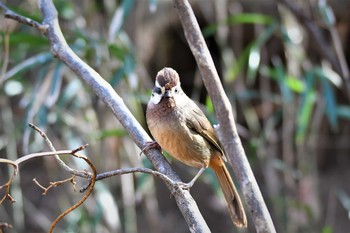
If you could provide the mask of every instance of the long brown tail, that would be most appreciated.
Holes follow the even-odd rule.
[[[217,158],[213,158],[210,163],[210,166],[214,171],[217,177],[228,205],[228,209],[232,220],[234,224],[238,227],[247,227],[247,220],[243,206],[238,193],[233,182],[231,177],[223,161],[220,156],[214,156]]]

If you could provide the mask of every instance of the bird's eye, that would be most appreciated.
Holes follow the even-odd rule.
[[[160,96],[161,92],[161,88],[155,87],[153,90],[153,92],[159,94]]]
[[[179,93],[179,89],[177,88],[175,88],[174,91],[175,93]]]

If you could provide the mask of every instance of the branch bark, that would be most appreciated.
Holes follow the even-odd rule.
[[[121,98],[114,90],[100,75],[77,56],[68,45],[60,28],[58,20],[58,14],[52,0],[38,0],[39,7],[43,16],[43,21],[41,25],[33,21],[29,24],[25,17],[20,17],[16,14],[10,15],[14,12],[8,10],[8,8],[0,1],[0,7],[5,10],[5,16],[34,27],[41,31],[48,39],[51,46],[51,50],[52,54],[64,63],[70,68],[89,85],[99,98],[111,109],[113,113],[132,138],[139,148],[143,149],[145,143],[152,140],[126,106]],[[177,189],[173,194],[179,209],[184,217],[188,225],[191,232],[210,232],[208,227],[200,212],[196,203],[190,194],[187,190]],[[178,176],[171,168],[168,162],[157,149],[150,149],[145,153],[147,157],[152,163],[157,170],[176,182],[181,182]],[[171,186],[167,184],[167,187],[173,191]]]
[[[242,191],[245,202],[253,219],[256,231],[260,233],[272,233],[276,232],[274,225],[250,166],[248,161],[240,139],[238,135],[232,112],[232,107],[225,93],[209,51],[202,34],[198,23],[188,0],[173,0],[175,6],[183,27],[186,39],[195,58],[202,76],[204,84],[212,100],[215,107],[217,118],[220,124],[218,136],[224,147],[226,154],[238,180]]]

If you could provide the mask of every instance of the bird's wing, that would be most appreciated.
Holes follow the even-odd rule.
[[[205,115],[202,111],[195,103],[191,101],[191,107],[188,107],[188,109],[192,109],[192,114],[190,114],[186,115],[186,124],[189,128],[197,133],[202,136],[209,142],[221,153],[224,160],[226,161],[226,159],[224,151],[218,139],[215,134],[214,130],[211,124]]]

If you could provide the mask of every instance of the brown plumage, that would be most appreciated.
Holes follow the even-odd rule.
[[[225,165],[226,157],[212,126],[204,114],[200,109],[181,89],[179,77],[176,71],[171,68],[165,68],[158,72],[156,79],[155,86],[152,92],[152,96],[147,106],[146,117],[147,123],[151,133],[158,144],[173,157],[187,165],[201,169],[195,177],[189,184],[191,186],[201,173],[208,167],[213,169],[217,177],[227,202],[230,215],[234,224],[239,227],[247,227],[247,221],[243,206],[237,191],[230,175]]]

